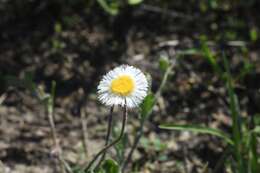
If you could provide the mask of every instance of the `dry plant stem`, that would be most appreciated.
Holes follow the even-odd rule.
[[[52,139],[54,144],[54,148],[55,152],[57,152],[59,162],[61,170],[62,173],[66,173],[65,172],[62,161],[61,160],[61,150],[57,137],[57,135],[54,121],[53,108],[48,108],[48,118],[51,129]]]
[[[166,83],[171,72],[173,68],[173,64],[171,64],[167,69],[164,75],[161,83],[158,89],[155,94],[155,99],[157,100],[159,96],[160,96],[163,89]]]
[[[143,134],[143,130],[144,124],[146,119],[142,118],[141,123],[139,128],[138,133],[135,137],[133,145],[130,150],[130,151],[122,165],[122,173],[124,173],[125,170],[128,164],[131,160],[133,154]],[[170,73],[171,73],[173,66],[173,64],[171,64],[167,69],[164,75],[161,83],[158,89],[155,94],[155,101],[157,101],[157,100],[161,94],[162,90],[166,83]],[[153,110],[150,110],[149,114],[147,116],[148,118],[152,111]]]
[[[194,17],[195,16],[191,16],[180,13],[177,12],[172,10],[170,11],[166,11],[165,9],[158,7],[150,5],[144,4],[141,7],[143,10],[148,11],[155,13],[165,14],[171,17],[176,18],[180,18],[188,20],[192,20]]]
[[[6,98],[7,96],[7,94],[5,93],[1,95],[0,98],[0,105],[2,105],[2,104]]]
[[[6,98],[7,96],[7,94],[6,93],[5,93],[1,95],[0,98],[0,107]],[[2,125],[4,120],[4,117],[1,113],[0,118],[0,127]]]
[[[111,132],[112,126],[112,121],[114,106],[112,106],[110,110],[109,116],[108,119],[108,126],[107,133],[106,137],[105,146],[108,145]],[[102,162],[105,158],[106,154],[106,151],[104,151],[103,156],[102,154],[101,158],[98,163],[96,167],[95,168],[95,169],[99,167]]]
[[[0,173],[5,173],[6,171],[4,164],[3,165],[2,161],[0,161]]]
[[[82,135],[82,140],[85,156],[85,158],[88,158],[88,149],[87,151],[88,145],[88,139],[87,126],[86,115],[84,111],[83,112],[83,108],[82,107],[80,113],[81,119]]]
[[[120,134],[117,139],[116,139],[111,143],[108,145],[107,145],[100,150],[95,156],[89,164],[84,168],[83,167],[83,171],[88,172],[94,163],[102,153],[107,151],[106,150],[118,143],[122,138],[124,134],[126,124],[127,120],[127,107],[125,102],[123,117],[122,125]]]

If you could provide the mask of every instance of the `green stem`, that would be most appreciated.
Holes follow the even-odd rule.
[[[112,126],[112,121],[114,106],[112,106],[110,110],[110,111],[108,119],[108,126],[106,138],[105,146],[108,145],[111,132]],[[98,163],[96,167],[95,168],[95,169],[99,167],[102,162],[105,158],[106,154],[106,151],[104,151],[102,156],[101,157],[101,158]]]
[[[258,163],[257,143],[257,137],[255,133],[249,133],[252,135],[249,135],[250,144],[249,159],[250,157],[249,162],[249,164],[248,165],[250,169],[249,171],[253,172],[251,173],[258,172],[260,171],[260,165]],[[250,131],[254,129],[255,128],[254,115],[253,113],[250,117],[249,126],[248,128]]]
[[[158,89],[155,94],[155,99],[157,100],[159,96],[160,96],[163,89],[165,85],[172,70],[173,66],[173,64],[171,64],[167,69],[165,73],[164,74],[162,81]]]
[[[83,109],[81,107],[80,114],[81,122],[82,138],[83,147],[85,155],[85,158],[89,157],[88,156],[88,137],[87,128],[86,115]]]
[[[238,167],[239,173],[245,173],[245,165],[244,167],[242,152],[240,147],[241,145],[240,140],[241,142],[241,124],[239,114],[239,110],[238,112],[239,106],[237,100],[236,94],[235,94],[233,85],[232,83],[231,76],[228,63],[226,58],[224,55],[224,61],[225,69],[227,73],[227,78],[226,82],[228,93],[230,107],[231,111],[232,119],[232,132],[233,136],[235,153],[234,152],[238,165]]]
[[[56,84],[53,80],[52,82],[51,95],[50,95],[45,104],[47,112],[48,119],[51,131],[52,137],[53,142],[54,146],[55,155],[57,155],[58,160],[60,168],[62,173],[65,173],[64,164],[63,164],[64,162],[62,161],[63,159],[61,148],[61,147],[58,140],[57,135],[54,119],[54,106],[55,90]]]
[[[250,150],[252,151],[249,151],[251,156],[250,160],[250,164],[249,165],[251,169],[250,171],[253,173],[255,172],[259,172],[260,170],[260,165],[258,164],[258,160],[257,145],[257,138],[255,133],[252,133],[252,135],[250,141],[250,145],[251,149]]]
[[[100,156],[104,153],[102,152],[106,152],[106,150],[118,143],[122,138],[124,134],[127,118],[127,106],[125,102],[123,117],[122,126],[120,134],[118,138],[114,140],[111,144],[107,145],[100,150],[91,161],[86,167],[84,167],[82,172],[88,172],[94,163],[98,158]]]
[[[137,147],[138,144],[143,134],[143,130],[145,119],[142,118],[142,119],[139,130],[138,129],[138,133],[135,137],[133,146],[132,146],[130,151],[126,159],[123,163],[122,170],[121,172],[124,173],[124,172],[126,168],[128,163],[131,161],[132,155]]]
[[[138,144],[140,140],[143,135],[143,132],[144,124],[147,119],[152,112],[152,108],[146,117],[145,115],[146,118],[142,118],[141,121],[141,123],[139,128],[138,133],[135,137],[133,145],[130,150],[130,151],[122,165],[122,173],[124,172],[128,164],[131,160],[133,154],[136,149]],[[153,104],[156,104],[156,102],[161,94],[162,91],[165,85],[172,70],[173,66],[173,64],[171,64],[167,69],[164,74],[162,81],[158,89],[155,94],[155,103]]]

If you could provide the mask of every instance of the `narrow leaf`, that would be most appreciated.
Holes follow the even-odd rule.
[[[131,5],[136,5],[140,4],[143,0],[128,0],[128,4]]]
[[[155,102],[155,98],[153,94],[152,93],[148,95],[147,95],[144,100],[142,104],[141,105],[141,116],[142,118],[146,118],[150,113],[151,112]]]
[[[260,134],[260,126],[256,126],[252,131],[253,132],[256,134]]]
[[[162,129],[173,130],[185,131],[189,131],[198,133],[207,134],[213,135],[221,138],[225,140],[228,144],[233,145],[233,142],[228,135],[227,135],[222,131],[217,129],[205,127],[194,125],[181,125],[169,124],[165,124],[167,125],[162,125],[158,126]]]
[[[171,65],[170,64],[169,60],[167,56],[162,56],[161,58],[160,56],[159,63],[159,67],[161,71],[166,72],[167,68]]]
[[[109,3],[104,0],[97,0],[97,1],[102,8],[108,13],[111,15],[117,15],[119,11],[119,7],[118,3]]]

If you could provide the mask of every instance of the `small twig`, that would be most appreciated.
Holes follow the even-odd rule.
[[[86,115],[84,111],[83,112],[83,108],[81,108],[80,113],[81,120],[82,136],[82,140],[85,156],[86,159],[88,156],[88,139],[87,126]]]
[[[172,70],[174,65],[174,63],[171,63],[171,64],[167,69],[164,75],[161,83],[158,89],[155,94],[155,99],[157,102],[157,100],[160,96],[163,88],[164,88],[165,85]]]
[[[161,42],[158,44],[159,49],[160,48],[165,47],[167,46],[168,47],[175,47],[179,45],[179,43],[180,45],[179,40],[169,40]]]
[[[50,97],[47,104],[48,104],[47,112],[48,118],[48,120],[51,128],[51,132],[52,138],[55,148],[60,145],[59,144],[57,137],[55,125],[54,120],[53,110],[53,106],[49,105],[52,104],[50,100],[52,99]]]
[[[4,165],[0,159],[0,173],[6,173],[7,172]]]
[[[178,18],[182,18],[187,20],[191,20],[194,19],[194,16],[187,15],[182,13],[171,10],[166,10],[162,8],[155,6],[144,4],[142,6],[141,4],[141,9],[144,10],[156,13],[164,14],[169,16],[171,17]]]
[[[122,173],[124,173],[125,170],[128,164],[131,160],[133,154],[136,149],[138,144],[140,140],[143,135],[143,131],[144,125],[146,119],[144,118],[142,118],[141,123],[139,128],[138,133],[135,137],[133,145],[130,150],[130,151],[122,165]],[[161,94],[163,87],[164,87],[171,72],[173,67],[173,63],[171,63],[171,64],[167,69],[164,75],[161,83],[158,89],[155,94],[155,103],[154,103],[155,105],[158,99]],[[146,117],[150,117],[149,116],[152,112],[152,110],[150,110],[150,111]]]
[[[63,167],[63,164],[61,160],[61,148],[59,144],[59,142],[57,138],[57,136],[54,120],[54,115],[53,115],[54,113],[51,99],[53,98],[49,98],[48,101],[47,110],[48,120],[50,125],[52,138],[54,145],[54,150],[52,151],[53,153],[54,154],[58,156],[58,158],[61,169],[62,172],[65,173],[65,171]]]
[[[82,171],[86,172],[90,171],[89,170],[97,159],[98,159],[99,156],[108,149],[119,142],[122,138],[124,134],[127,118],[127,109],[126,100],[125,103],[123,117],[122,126],[120,134],[118,138],[114,140],[111,144],[107,145],[100,150],[95,156],[89,164],[85,167],[84,167]]]
[[[6,93],[5,93],[1,95],[0,98],[0,107],[6,98],[7,96],[7,94]],[[0,118],[0,127],[3,123],[4,121],[4,117],[1,113]]]
[[[189,164],[188,153],[187,149],[188,151],[187,146],[186,144],[185,146],[183,146],[184,161],[184,167],[185,173],[191,173],[191,170]]]
[[[206,163],[203,167],[201,173],[208,173],[209,172],[208,167],[208,163]]]
[[[109,116],[108,119],[108,126],[106,138],[105,146],[108,145],[111,132],[112,126],[112,121],[114,106],[112,106],[110,110]],[[99,167],[102,162],[105,158],[106,154],[106,151],[104,151],[103,156],[102,154],[101,158],[98,163],[96,167],[95,168],[95,169]]]
[[[55,125],[54,120],[54,103],[55,91],[56,83],[54,82],[52,82],[52,86],[51,95],[47,95],[46,93],[46,96],[48,96],[45,104],[47,112],[48,119],[50,126],[51,130],[52,138],[54,145],[54,149],[51,153],[58,157],[59,165],[60,165],[61,173],[66,173],[66,169],[69,173],[73,173],[73,172],[69,165],[64,159],[62,155],[62,150],[59,143],[57,136],[57,134]]]
[[[53,109],[52,111],[48,111],[48,119],[50,124],[51,130],[52,138],[54,145],[54,147],[53,154],[57,156],[58,158],[59,163],[60,167],[62,173],[66,173],[66,169],[69,173],[73,173],[73,172],[70,166],[69,165],[64,159],[62,155],[62,151],[58,140],[55,126],[53,115]]]
[[[7,96],[7,94],[5,93],[1,95],[0,98],[0,105],[2,105],[2,104],[6,98]]]

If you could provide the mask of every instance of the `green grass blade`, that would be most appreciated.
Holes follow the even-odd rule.
[[[202,44],[201,49],[203,55],[203,59],[204,57],[212,67],[215,73],[220,76],[222,75],[222,71],[218,63],[217,62],[217,58],[210,49],[207,44],[206,39],[207,38],[201,38],[201,40]]]
[[[256,134],[254,133],[252,133],[250,142],[251,146],[251,148],[250,146],[251,150],[249,155],[250,165],[249,163],[251,170],[249,170],[253,173],[255,172],[259,172],[260,170],[260,166],[258,165],[258,161],[257,146],[257,141]]]
[[[242,124],[240,114],[240,109],[239,105],[238,98],[234,90],[233,82],[232,77],[230,70],[230,65],[223,51],[224,68],[225,66],[226,76],[226,86],[228,94],[230,111],[231,111],[232,121],[232,135],[234,142],[234,153],[236,157],[237,161],[238,172],[241,173],[245,173],[246,171],[246,163],[243,157],[241,150],[242,132],[241,134]]]
[[[222,131],[217,129],[211,128],[195,125],[179,125],[171,124],[168,124],[164,125],[160,125],[159,128],[164,129],[171,130],[188,131],[194,132],[198,133],[207,134],[213,135],[221,138],[226,142],[231,145],[233,145],[234,144],[230,137]]]
[[[128,0],[128,4],[131,5],[137,5],[143,2],[143,0]]]

